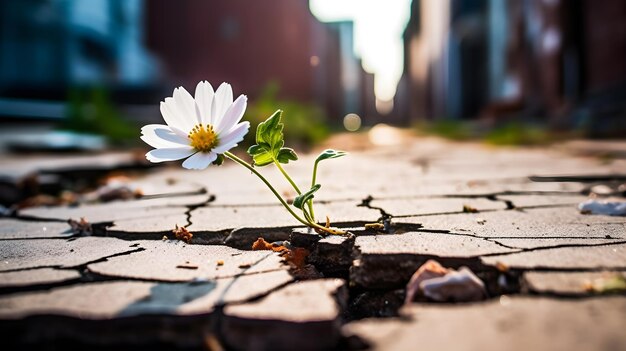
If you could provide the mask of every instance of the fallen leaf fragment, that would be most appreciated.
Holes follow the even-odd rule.
[[[224,264],[224,260],[219,260],[215,263],[219,266],[223,266]]]
[[[241,264],[237,267],[241,269],[246,269],[251,267],[253,265],[249,264]]]
[[[626,291],[626,277],[619,275],[609,277],[596,279],[592,282],[586,282],[584,286],[585,290],[589,292],[598,293],[617,293]]]
[[[384,230],[385,228],[384,224],[380,223],[368,223],[364,225],[364,226],[366,230]]]
[[[288,264],[295,268],[301,268],[305,265],[306,259],[309,254],[309,251],[303,248],[290,248],[284,245],[280,245],[275,243],[269,243],[260,237],[254,242],[252,246],[252,250],[270,250],[275,252],[279,252]]]
[[[184,264],[180,264],[176,266],[176,268],[185,269],[195,270],[199,268],[198,266],[193,264],[186,263]]]
[[[463,205],[463,212],[466,213],[478,213],[479,211],[475,208],[469,205]]]
[[[92,227],[90,223],[83,217],[81,217],[79,221],[73,220],[74,219],[70,219],[66,222],[70,225],[71,231],[74,235],[92,235],[93,233]]]
[[[295,268],[301,268],[305,265],[306,259],[309,254],[309,251],[303,248],[293,248],[295,249],[285,251],[280,255],[286,259],[284,260]]]
[[[287,250],[288,250],[285,246],[274,243],[270,243],[266,241],[262,238],[260,237],[254,242],[252,246],[252,250],[269,250],[277,252],[281,252]]]
[[[182,241],[186,243],[190,243],[193,236],[193,234],[187,230],[184,226],[180,226],[176,225],[174,230],[172,231],[177,239]]]

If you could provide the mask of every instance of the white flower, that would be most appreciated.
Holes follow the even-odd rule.
[[[146,125],[141,130],[142,134],[141,139],[155,149],[146,154],[146,158],[152,162],[172,161],[187,158],[182,164],[185,169],[204,169],[217,159],[218,155],[223,153],[236,146],[248,132],[250,124],[246,121],[239,123],[245,111],[247,104],[247,99],[246,95],[240,95],[233,103],[233,94],[230,84],[222,83],[215,92],[209,82],[203,81],[197,84],[195,92],[195,99],[182,87],[174,89],[173,96],[166,98],[160,105],[160,111],[167,125],[157,124]]]

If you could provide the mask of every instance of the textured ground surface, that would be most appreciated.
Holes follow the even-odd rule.
[[[626,217],[580,214],[576,205],[593,195],[622,200],[626,189],[626,144],[569,143],[549,148],[494,148],[473,144],[458,144],[422,138],[397,145],[356,150],[344,159],[328,161],[320,165],[317,217],[329,216],[334,225],[354,228],[350,236],[325,238],[302,230],[291,233],[295,223],[260,182],[242,168],[229,164],[202,172],[188,171],[173,166],[135,171],[128,183],[143,193],[143,198],[72,206],[33,206],[17,210],[3,209],[5,217],[0,219],[0,329],[8,346],[84,345],[273,350],[360,349],[399,350],[430,349],[484,350],[626,350],[626,290],[606,288],[626,277]],[[4,200],[27,191],[27,180],[38,179],[42,188],[69,178],[91,177],[107,172],[140,168],[129,154],[115,154],[92,157],[64,157],[63,162],[6,156],[0,164]],[[450,268],[469,267],[485,282],[490,298],[480,303],[414,303],[403,306],[406,284],[416,269],[430,258]],[[295,270],[276,252],[250,250],[258,236],[274,242],[286,240],[309,251],[308,266]],[[314,154],[286,168],[299,183],[306,184]],[[296,195],[276,170],[264,170],[287,198]],[[362,229],[362,225],[382,218],[392,221],[387,233]],[[193,235],[189,244],[175,239],[172,230],[177,226],[186,226]],[[91,227],[72,228],[66,220],[84,217]]]

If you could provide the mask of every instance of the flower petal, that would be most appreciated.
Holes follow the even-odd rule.
[[[247,106],[247,96],[241,94],[237,99],[228,109],[225,113],[223,117],[216,126],[216,132],[219,134],[224,131],[228,131],[234,127],[242,118]]]
[[[239,124],[228,132],[224,136],[219,138],[219,145],[211,151],[215,152],[219,154],[223,153],[236,146],[242,140],[249,130],[250,124],[248,121],[246,121]]]
[[[178,160],[189,156],[194,153],[194,149],[189,146],[189,147],[160,148],[152,150],[146,154],[146,158],[151,162],[156,163],[168,161]]]
[[[233,95],[231,86],[227,83],[222,83],[218,88],[214,95],[212,104],[211,109],[211,124],[214,126],[218,125],[227,110],[233,102]]]
[[[187,159],[183,162],[182,166],[187,169],[198,169],[196,170],[204,169],[217,159],[217,154],[213,152],[207,153],[202,152],[198,152]]]
[[[176,102],[178,109],[179,113],[182,113],[182,117],[186,119],[186,120],[190,120],[193,125],[202,123],[200,119],[196,112],[195,103],[193,98],[185,88],[181,86],[175,89],[174,88],[173,97]]]
[[[195,92],[195,102],[196,108],[202,124],[211,124],[211,107],[213,100],[214,90],[210,83],[206,81],[202,81],[197,84]]]
[[[181,111],[179,107],[177,102],[171,97],[167,97],[161,104],[161,112],[168,126],[176,128],[186,133],[190,131],[195,124],[196,119],[192,116],[185,116]]]
[[[154,148],[170,148],[175,147],[188,146],[189,142],[187,138],[181,136],[166,125],[153,124],[142,127],[141,132],[142,134],[141,139]]]

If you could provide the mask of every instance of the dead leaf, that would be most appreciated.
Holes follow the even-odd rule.
[[[88,236],[93,234],[93,232],[91,224],[83,217],[81,217],[79,222],[70,218],[67,222],[70,226],[71,230],[74,235],[84,235]]]
[[[469,205],[464,204],[463,207],[463,212],[466,213],[478,213],[479,211],[475,208]]]
[[[177,224],[172,232],[174,233],[176,239],[177,239],[189,244],[190,243],[193,236],[193,234],[187,230],[184,226],[179,227]]]

